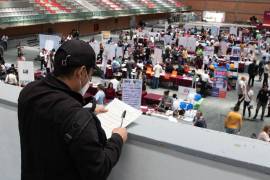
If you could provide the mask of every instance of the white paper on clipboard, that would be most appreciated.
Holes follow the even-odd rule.
[[[141,115],[141,111],[134,108],[115,98],[115,99],[106,106],[106,109],[108,109],[108,112],[99,114],[97,116],[99,119],[101,123],[101,125],[104,130],[106,134],[107,138],[110,138],[112,133],[112,130],[115,128],[119,128],[121,124],[121,118],[123,111],[127,110],[126,111],[126,115],[123,121],[122,127],[126,127],[133,122]]]

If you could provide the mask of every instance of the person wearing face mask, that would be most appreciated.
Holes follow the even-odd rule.
[[[127,139],[127,132],[125,128],[117,128],[113,130],[111,138],[107,139],[106,135],[96,114],[104,112],[104,108],[95,109],[95,112],[88,108],[83,107],[86,103],[83,97],[89,86],[93,69],[95,66],[95,54],[93,50],[86,42],[79,40],[71,40],[63,43],[56,52],[54,62],[54,70],[52,74],[48,74],[46,78],[28,84],[21,92],[18,101],[18,112],[19,128],[21,147],[21,180],[42,180],[47,179],[70,180],[84,180],[88,179],[95,180],[105,180],[108,176],[120,157],[122,147]]]

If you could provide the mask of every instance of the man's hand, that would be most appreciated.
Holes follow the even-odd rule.
[[[95,113],[98,114],[108,112],[107,108],[106,110],[105,107],[102,105],[98,106],[97,106],[95,110]]]
[[[127,139],[128,134],[126,128],[117,128],[113,129],[112,133],[114,134],[115,133],[120,135],[121,136],[124,143],[128,140]]]

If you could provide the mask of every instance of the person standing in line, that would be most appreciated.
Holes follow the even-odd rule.
[[[238,101],[236,105],[236,106],[240,106],[241,104],[244,100],[244,95],[246,91],[246,78],[242,76],[238,82]]]
[[[257,74],[257,69],[258,69],[256,64],[256,60],[254,60],[253,63],[251,63],[248,67],[248,72],[249,76],[248,85],[251,85],[252,88],[254,85],[254,81],[255,77]]]
[[[40,55],[40,59],[41,63],[40,66],[40,70],[43,70],[43,68],[45,65],[45,61],[47,54],[46,50],[44,47],[41,51],[39,57]]]
[[[260,132],[257,139],[260,140],[268,142],[270,142],[270,136],[269,138],[270,132],[270,126],[269,125],[265,125],[267,126],[264,126],[263,130]]]
[[[159,79],[163,70],[162,69],[161,65],[158,63],[154,66],[153,72],[154,70],[154,73],[152,81],[152,87],[153,89],[157,89],[159,86]]]
[[[248,109],[249,117],[248,115],[249,119],[251,115],[251,108],[252,106],[250,104],[254,95],[254,93],[250,86],[248,84],[245,95],[244,94],[244,99],[243,114],[243,118],[245,117],[245,113],[246,109]]]
[[[264,119],[263,120],[264,116],[264,115],[268,100],[269,96],[269,93],[268,88],[265,84],[262,89],[259,92],[257,96],[257,104],[255,116],[254,115],[253,120],[256,120],[258,113],[261,107],[262,107],[261,120],[262,122]]]
[[[235,106],[233,110],[234,111],[229,112],[224,122],[225,130],[227,133],[232,134],[239,134],[242,126],[242,115],[238,112],[239,110],[239,106]]]
[[[264,75],[263,86],[268,86],[268,80],[270,68],[269,65],[270,67],[270,61],[268,61],[264,66]]]

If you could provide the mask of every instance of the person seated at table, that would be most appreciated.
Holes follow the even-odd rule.
[[[207,125],[204,116],[203,118],[203,113],[199,111],[198,110],[193,120],[193,125],[197,127],[206,128],[207,128]]]
[[[165,73],[167,73],[171,74],[174,69],[173,65],[171,63],[167,62],[165,68]]]
[[[187,74],[189,73],[190,69],[188,65],[186,63],[184,66],[184,73]]]
[[[96,103],[100,105],[103,105],[104,103],[105,98],[104,87],[102,84],[98,84],[97,89],[98,90],[95,96],[94,96],[96,100]]]
[[[113,87],[113,83],[110,82],[108,85],[108,86],[105,90],[105,95],[106,99],[112,100],[113,99],[116,97],[116,93]]]
[[[121,66],[119,62],[119,60],[118,62],[114,56],[112,63],[112,69],[113,73],[114,73],[118,72]]]
[[[195,88],[196,86],[196,81],[198,77],[198,76],[195,70],[192,70],[191,74],[192,78],[192,88]]]
[[[173,111],[178,110],[179,106],[179,101],[177,95],[178,94],[173,94],[172,98],[173,100],[173,106],[172,107]]]
[[[169,95],[169,91],[167,90],[168,91],[164,91],[164,94],[161,101],[158,106],[158,111],[161,112],[166,112],[168,110],[172,110],[173,102],[172,96],[171,98]]]
[[[16,75],[15,76],[15,71],[11,71],[13,70],[9,71],[6,77],[5,82],[6,83],[12,85],[18,85],[18,81]]]
[[[178,65],[177,72],[177,74],[182,76],[184,73],[184,67],[182,65]]]
[[[116,58],[115,57],[116,61],[119,61],[117,62],[121,65],[122,64],[122,60],[123,60],[122,56],[118,56],[120,57]]]
[[[113,84],[113,89],[114,87],[115,92],[119,91],[120,87],[120,78],[119,77],[115,77],[109,82]]]

